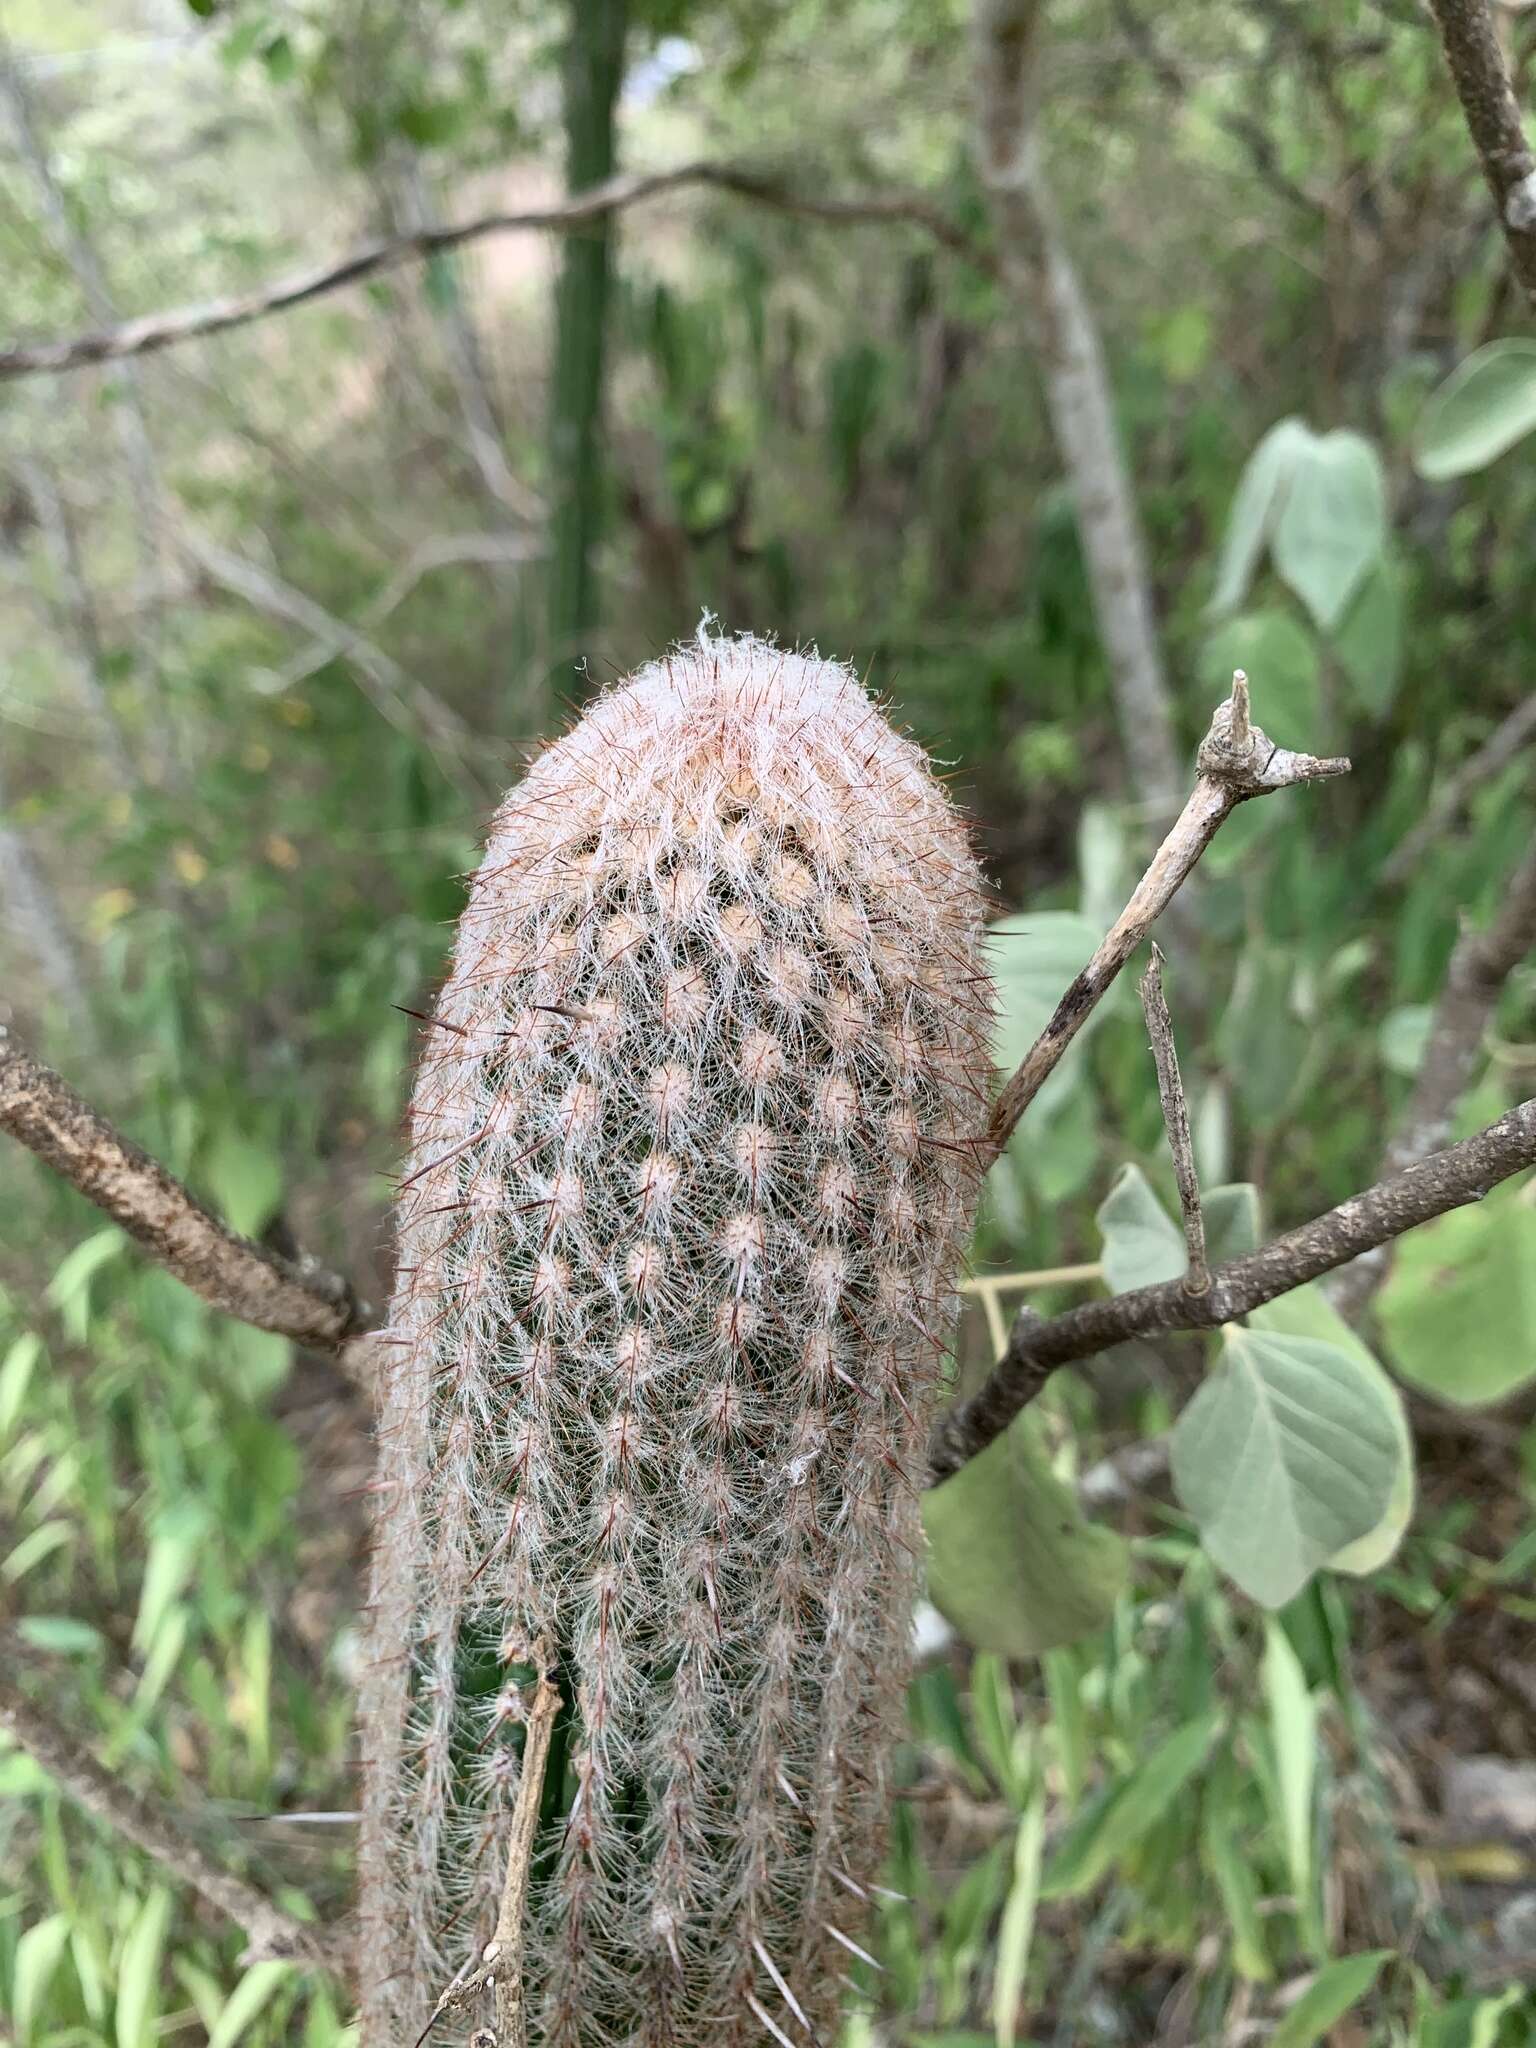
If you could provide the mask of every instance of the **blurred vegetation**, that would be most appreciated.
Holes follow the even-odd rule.
[[[1001,285],[902,228],[834,230],[696,193],[624,217],[605,289],[578,256],[553,321],[558,246],[510,236],[139,363],[0,387],[0,857],[7,865],[0,1012],[242,1230],[311,1248],[378,1298],[388,1284],[386,1208],[408,1063],[491,802],[585,690],[696,627],[701,612],[857,661],[953,775],[998,888],[1004,1059],[1029,1038],[1140,870],[1155,824],[1134,805],[1066,485],[1018,312]],[[1429,18],[1408,0],[1337,10],[1322,0],[1066,0],[1051,11],[1044,139],[1069,238],[1103,329],[1186,744],[1240,664],[1273,738],[1355,759],[1351,778],[1240,811],[1210,852],[1170,984],[1205,1184],[1254,1186],[1269,1226],[1287,1227],[1373,1179],[1459,928],[1488,920],[1536,815],[1530,744],[1470,790],[1402,873],[1391,855],[1532,688],[1533,449],[1479,415],[1476,469],[1425,404],[1453,367],[1521,322]],[[1165,1429],[1202,1381],[1202,1345],[1138,1346],[1065,1376],[1039,1405],[1035,1453],[1130,1542],[1090,1634],[1038,1656],[972,1654],[929,1613],[878,1945],[849,2023],[852,2043],[1311,2043],[1500,2048],[1536,2041],[1536,1428],[1530,1184],[1441,1250],[1406,1259],[1383,1300],[1378,1357],[1412,1383],[1418,1498],[1401,1545],[1366,1578],[1328,1571],[1271,1614],[1222,1576],[1164,1475],[1125,1483],[1103,1459]],[[349,1702],[369,1460],[365,1417],[328,1364],[214,1317],[15,1151],[0,1163],[0,1600],[60,1711],[126,1779],[179,1801],[206,1787],[208,1828],[304,1913],[344,1910],[347,1826],[269,1818],[354,1807]],[[48,336],[238,289],[377,233],[548,196],[605,161],[601,136],[569,154],[565,8],[465,0],[10,0],[7,61],[29,110],[0,161],[8,329]],[[629,168],[712,154],[780,166],[815,188],[919,187],[984,238],[960,0],[603,3],[628,43],[616,155]],[[347,2035],[337,1998],[285,1964],[238,1965],[240,1944],[10,1751],[0,1755],[0,2022],[18,2044],[335,2043]],[[1172,1188],[1140,1015],[1128,990],[1109,1001],[996,1174],[974,1257],[978,1277],[1115,1263],[1128,1198],[1143,1229]],[[1469,1130],[1532,1089],[1536,970],[1513,976],[1459,1120]],[[1344,454],[1343,524],[1264,498],[1278,447]],[[1085,1279],[976,1290],[961,1329],[962,1370],[985,1361],[995,1300],[1066,1306]],[[556,466],[596,358],[607,389],[579,492]],[[1505,1759],[1508,1812],[1457,1805],[1459,1763]],[[1459,1266],[1480,1282],[1450,1322],[1423,1319]],[[1536,16],[1505,19],[1517,80],[1529,87]]]

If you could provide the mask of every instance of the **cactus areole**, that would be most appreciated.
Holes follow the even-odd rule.
[[[521,1953],[529,2041],[544,2045],[814,2042],[859,1974],[907,1674],[924,1442],[982,1159],[990,1016],[977,871],[947,794],[846,666],[752,640],[701,638],[603,694],[504,800],[473,886],[415,1085],[387,1358],[364,1722],[363,2039],[368,2048],[493,2036],[489,1996],[432,2017],[442,1994],[484,1963],[503,1898],[530,1701],[542,1670],[561,1693],[527,1869]]]

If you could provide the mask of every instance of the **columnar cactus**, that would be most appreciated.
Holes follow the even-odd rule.
[[[989,1008],[977,873],[946,795],[846,667],[760,642],[700,639],[601,696],[504,802],[476,877],[415,1088],[389,1345],[364,1733],[364,2040],[367,2048],[411,2048],[444,1988],[475,1960],[496,1919],[532,1667],[549,1661],[568,1705],[545,1785],[525,1939],[532,2040],[557,2048],[811,2040],[835,2008],[877,1867],[907,1661],[925,1428],[981,1161]]]

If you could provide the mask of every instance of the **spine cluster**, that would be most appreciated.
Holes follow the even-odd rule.
[[[544,1663],[565,1695],[532,1868],[525,1942],[531,2040],[552,2048],[716,2048],[815,2036],[835,2009],[879,1858],[921,1542],[917,1503],[927,1418],[976,1189],[989,1023],[977,872],[944,791],[846,668],[753,640],[699,641],[609,691],[535,763],[497,815],[415,1085],[390,1331],[364,1725],[363,2000],[365,2048],[414,2043],[442,1991],[478,1954],[497,1917],[530,1679]]]

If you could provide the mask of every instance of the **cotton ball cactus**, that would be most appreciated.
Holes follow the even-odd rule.
[[[990,1014],[978,872],[946,794],[847,667],[756,640],[701,638],[605,693],[512,791],[495,820],[416,1081],[387,1357],[364,1735],[363,2002],[365,2048],[414,2043],[443,1989],[474,1966],[497,1921],[530,1680],[550,1668],[566,1702],[542,1792],[524,1938],[530,2039],[557,2048],[813,2040],[836,2010],[881,1852],[921,1549],[918,1503],[926,1429],[982,1161]],[[484,2012],[439,2022],[441,2039],[486,2023]]]

